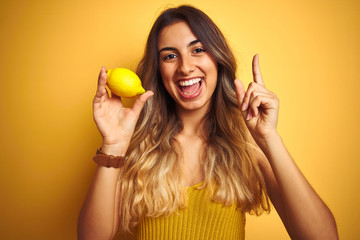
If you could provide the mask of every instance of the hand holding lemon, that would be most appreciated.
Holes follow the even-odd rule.
[[[117,95],[117,96],[121,97],[124,107],[131,107],[134,103],[136,99],[136,96],[145,93],[145,91],[141,85],[141,82],[139,78],[135,73],[128,69],[124,68],[116,68],[107,70],[107,85],[113,94]]]
[[[107,154],[114,155],[118,155],[125,154],[135,128],[135,126],[141,111],[146,101],[153,95],[153,91],[145,91],[141,86],[141,81],[135,74],[129,70],[115,69],[106,71],[105,67],[102,67],[99,75],[97,91],[93,101],[93,114],[95,122],[103,138],[102,151]],[[125,104],[124,99],[134,99],[134,104],[126,108]],[[110,97],[106,89],[107,84],[109,88],[116,96]],[[121,101],[118,96],[119,94],[122,99]],[[131,98],[128,96],[134,96]]]

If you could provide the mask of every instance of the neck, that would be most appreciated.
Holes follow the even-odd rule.
[[[190,111],[182,109],[177,109],[177,113],[180,120],[182,122],[183,128],[182,132],[180,134],[187,136],[196,136],[194,135],[200,136],[201,133],[200,128],[201,122],[208,111],[208,109],[204,109],[194,110]]]

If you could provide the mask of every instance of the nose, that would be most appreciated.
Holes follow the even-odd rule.
[[[190,56],[183,56],[179,62],[178,71],[179,74],[184,75],[190,75],[195,69],[195,64],[194,59]]]

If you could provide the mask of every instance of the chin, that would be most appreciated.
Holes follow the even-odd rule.
[[[210,102],[208,101],[202,101],[199,99],[201,101],[188,101],[184,102],[182,101],[177,103],[177,108],[180,109],[187,111],[192,111],[196,112],[200,110],[206,111],[208,111],[208,110],[210,106]]]

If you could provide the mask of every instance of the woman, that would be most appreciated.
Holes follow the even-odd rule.
[[[126,156],[126,160],[120,168],[108,168],[99,164],[90,190],[80,215],[78,233],[80,239],[111,239],[119,229],[132,231],[137,239],[244,239],[244,212],[259,214],[263,211],[269,211],[269,197],[280,216],[291,238],[298,239],[338,239],[335,221],[330,211],[311,187],[293,161],[276,130],[279,102],[275,94],[266,89],[260,73],[258,55],[253,58],[253,81],[246,90],[241,81],[235,80],[236,62],[222,34],[213,22],[201,11],[189,6],[182,6],[164,11],[156,21],[149,35],[144,56],[138,67],[137,72],[147,92],[139,96],[132,108],[124,108],[119,97],[108,97],[106,89],[106,68],[102,68],[99,77],[97,93],[94,99],[94,119],[103,138],[103,144],[97,156]]]

